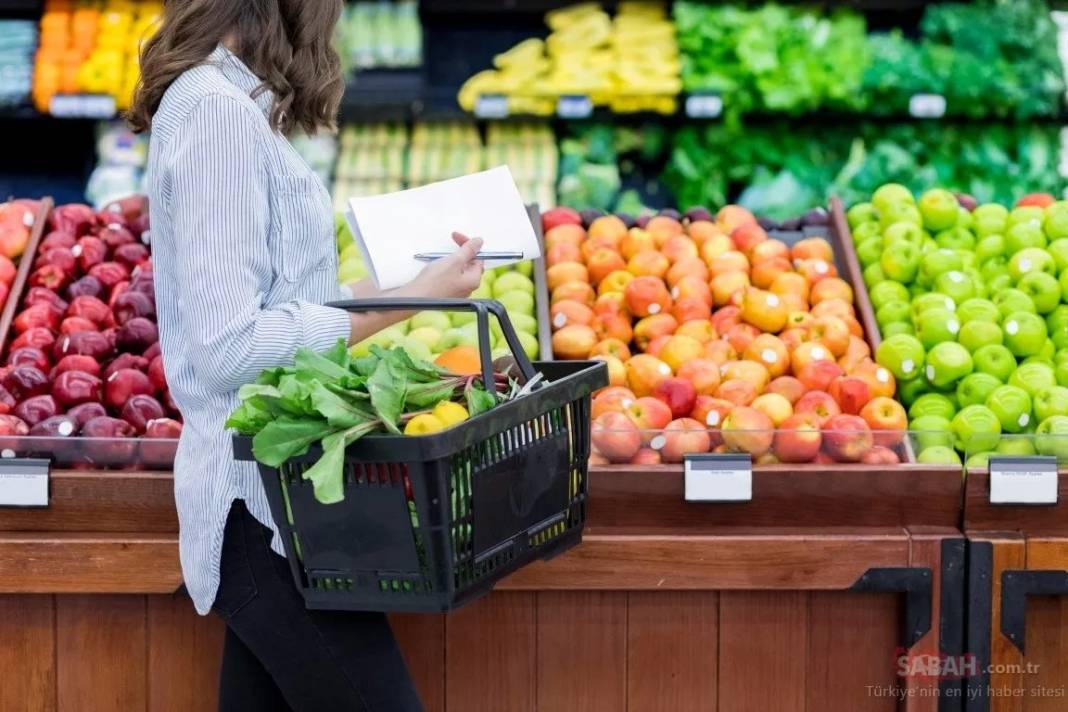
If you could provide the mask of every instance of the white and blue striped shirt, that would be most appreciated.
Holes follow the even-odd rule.
[[[216,595],[224,527],[232,500],[243,499],[253,517],[275,529],[262,484],[254,464],[233,462],[231,437],[223,423],[237,404],[236,391],[266,368],[291,363],[299,346],[322,350],[351,335],[348,314],[321,304],[343,297],[337,284],[337,259],[330,197],[323,184],[283,136],[271,130],[267,117],[273,97],[268,92],[249,98],[261,81],[233,54],[220,45],[202,65],[186,71],[168,89],[153,120],[148,169],[152,245],[160,336],[168,384],[186,422],[175,462],[175,495],[180,524],[180,556],[186,585],[199,613],[207,614]],[[283,552],[276,533],[272,547]]]

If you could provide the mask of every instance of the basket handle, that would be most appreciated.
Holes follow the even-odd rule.
[[[495,315],[515,361],[526,381],[532,379],[536,372],[520,343],[503,304],[493,300],[402,298],[384,297],[383,298],[350,300],[329,303],[328,306],[352,312],[383,311],[422,311],[426,310],[447,311],[475,311],[478,331],[480,360],[485,384],[489,389],[495,380],[490,350],[489,314]]]

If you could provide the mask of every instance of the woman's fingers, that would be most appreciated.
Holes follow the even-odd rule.
[[[464,238],[464,242],[460,244],[459,254],[465,264],[474,261],[476,257],[481,249],[483,242],[480,238]]]
[[[458,246],[462,246],[469,241],[470,238],[463,234],[458,232],[452,232],[452,239]]]

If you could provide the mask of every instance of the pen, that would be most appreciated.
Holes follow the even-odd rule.
[[[522,260],[525,255],[521,252],[480,252],[476,255],[475,259],[483,261],[500,260]],[[427,253],[418,253],[414,255],[414,259],[427,262],[448,257],[456,253],[438,252],[431,252]]]

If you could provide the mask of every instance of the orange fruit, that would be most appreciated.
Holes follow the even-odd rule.
[[[460,375],[480,375],[482,371],[479,351],[473,346],[458,346],[441,353],[435,360],[435,364],[453,373]]]

